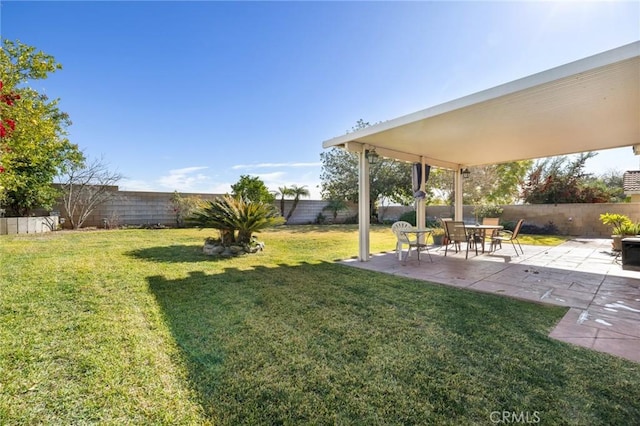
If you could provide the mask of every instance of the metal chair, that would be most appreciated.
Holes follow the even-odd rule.
[[[444,230],[444,234],[442,244],[437,250],[438,251],[447,246],[450,244],[450,241],[448,233],[448,229],[445,222],[450,221],[453,219],[449,217],[445,218],[441,217],[442,218],[439,218],[441,225],[442,229]]]
[[[469,259],[468,258],[469,245],[474,243],[474,235],[469,235],[463,221],[445,221],[444,223],[447,229],[448,238],[450,239],[450,243],[453,244],[454,248],[456,252],[461,251],[461,243],[466,243],[466,252],[465,259]],[[475,245],[476,256],[478,253],[477,248],[477,244],[473,244]],[[445,249],[445,256],[447,255],[448,245]]]
[[[494,250],[494,246],[499,245],[502,249],[502,241],[510,241],[513,246],[517,256],[519,256],[515,243],[517,243],[519,248],[523,255],[524,252],[519,242],[518,238],[524,219],[520,219],[517,223],[515,227],[513,232],[508,230],[503,230],[498,233],[498,235],[492,237],[491,250],[492,251]]]
[[[499,218],[495,217],[492,218],[486,217],[482,219],[482,225],[495,225],[495,226],[499,225]],[[491,231],[491,233],[487,235],[486,230],[484,236],[484,240],[490,243],[491,244],[493,237],[498,235],[498,229],[496,229]]]

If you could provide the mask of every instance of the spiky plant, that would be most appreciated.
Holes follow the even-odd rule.
[[[237,197],[226,195],[212,201],[207,201],[203,207],[197,211],[190,217],[189,222],[198,226],[218,229],[221,234],[222,244],[227,245],[232,243],[243,244],[249,244],[253,233],[269,227],[283,223],[283,220],[273,205],[267,203],[250,201]]]

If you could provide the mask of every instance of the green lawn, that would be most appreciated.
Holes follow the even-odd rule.
[[[566,309],[538,305],[350,268],[333,263],[335,259],[351,257],[358,252],[356,227],[282,227],[259,235],[266,244],[264,253],[219,261],[201,255],[202,241],[214,231],[182,230],[133,230],[59,233],[0,238],[0,424],[309,424],[491,424],[492,412],[525,414],[543,424],[637,424],[640,417],[640,365],[549,339],[547,335],[564,314]],[[396,242],[388,227],[373,228],[371,251],[391,250]]]

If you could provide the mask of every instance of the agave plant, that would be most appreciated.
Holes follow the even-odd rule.
[[[192,214],[188,222],[198,226],[219,229],[223,245],[228,245],[233,243],[242,244],[249,244],[253,233],[272,226],[280,224],[284,221],[275,208],[271,204],[246,200],[240,197],[226,195],[215,200],[206,202],[202,208]]]

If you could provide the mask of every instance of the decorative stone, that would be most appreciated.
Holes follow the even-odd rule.
[[[237,254],[243,251],[245,249],[241,246],[235,245],[233,245],[229,247],[229,249],[233,254]]]
[[[255,253],[264,249],[264,243],[253,239],[251,243],[242,245],[235,244],[227,246],[223,245],[220,239],[208,238],[205,241],[203,248],[203,252],[205,255],[216,256],[221,256],[226,258],[230,257],[243,255],[249,253]]]
[[[205,244],[203,248],[203,253],[206,255],[217,255],[223,252],[224,251],[224,247],[219,245],[215,245]]]

